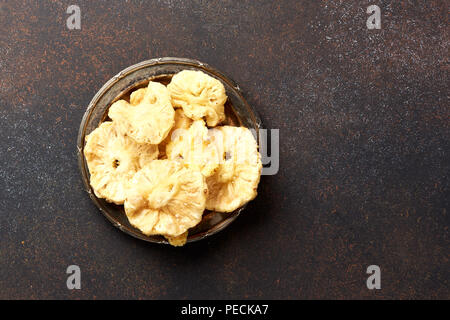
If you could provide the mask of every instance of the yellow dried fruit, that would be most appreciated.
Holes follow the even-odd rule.
[[[219,212],[231,212],[242,206],[256,197],[257,193],[257,187],[259,183],[262,167],[261,159],[255,139],[249,129],[242,127],[223,126],[211,129],[214,143],[221,157],[221,162],[215,174],[207,178],[207,182],[209,193],[207,200],[206,209]]]
[[[145,96],[146,92],[147,92],[147,88],[140,88],[140,89],[133,91],[130,96],[130,104],[135,105],[136,105],[140,104]]]
[[[166,154],[169,160],[170,159],[179,161],[191,169],[200,171],[205,177],[212,176],[219,165],[219,158],[217,150],[209,136],[209,132],[203,120],[198,120],[193,122],[188,130],[180,130],[174,134],[174,139],[166,146]]]
[[[225,120],[224,105],[227,99],[225,88],[220,81],[200,71],[185,70],[174,75],[170,83],[167,87],[170,92],[173,106],[183,108],[185,115],[194,120],[199,120],[205,118],[208,126],[215,126]]]
[[[129,190],[124,205],[127,216],[131,224],[147,235],[162,235],[170,237],[177,237],[196,225],[200,222],[204,211],[207,194],[207,188],[205,177],[199,172],[186,168],[176,161],[166,160],[154,160],[137,172],[131,181]]]
[[[169,92],[165,86],[156,82],[149,82],[148,87],[133,92],[130,97],[130,103],[124,100],[120,100],[116,102],[110,107],[108,115],[116,123],[123,134],[126,134],[140,143],[158,144],[166,138],[174,123],[174,118],[175,112],[172,106]]]
[[[119,132],[115,123],[111,122],[104,122],[86,137],[86,143],[84,149],[84,153],[90,174],[90,183],[96,195],[109,201],[118,204],[123,204],[127,190],[128,182],[141,167],[157,158],[158,154],[158,149],[156,145],[140,144],[129,137]]]
[[[175,112],[175,121],[174,125],[165,140],[160,143],[158,147],[159,147],[160,154],[166,154],[166,148],[167,144],[173,139],[174,141],[178,135],[179,138],[180,134],[179,136],[180,131],[177,132],[178,129],[183,130],[188,130],[191,125],[193,121],[185,115],[182,109],[176,109]]]
[[[187,231],[179,236],[175,237],[170,237],[166,236],[167,241],[168,239],[169,244],[176,247],[180,247],[185,245],[187,241],[188,233]]]

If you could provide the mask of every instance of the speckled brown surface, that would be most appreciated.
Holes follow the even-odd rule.
[[[75,1],[47,1],[0,1],[0,240],[0,298],[159,298],[267,298],[271,299],[326,298],[449,298],[449,183],[448,18],[446,1],[369,1],[382,7],[382,30],[368,31],[366,23],[368,1],[76,1],[82,11],[82,31],[66,29],[67,7]],[[178,249],[138,241],[114,228],[98,211],[83,190],[76,157],[76,137],[81,118],[90,99],[105,82],[122,69],[145,59],[162,56],[198,58],[223,72],[240,84],[249,102],[257,109],[266,128],[279,128],[281,158],[279,175],[262,178],[258,197],[237,221],[223,232],[207,240]],[[82,290],[70,292],[66,287],[66,267],[74,263],[82,267]],[[365,269],[373,263],[382,267],[382,290],[367,290]]]

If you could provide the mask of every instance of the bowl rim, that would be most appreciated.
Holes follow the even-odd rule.
[[[251,107],[243,96],[241,88],[237,83],[221,72],[205,63],[195,59],[174,57],[162,57],[142,61],[124,69],[110,79],[99,89],[91,100],[86,110],[83,115],[78,132],[77,143],[77,150],[78,164],[82,177],[84,189],[99,210],[114,226],[132,237],[152,243],[169,244],[168,240],[162,236],[147,236],[142,233],[129,229],[116,220],[104,209],[99,200],[95,195],[89,182],[90,178],[85,158],[83,152],[85,141],[86,126],[95,106],[106,93],[120,80],[138,70],[149,67],[167,64],[178,64],[193,67],[196,69],[202,69],[226,82],[229,86],[235,90],[240,100],[249,113],[255,126],[257,131],[262,128],[262,123],[260,118],[256,111]],[[245,208],[247,204],[230,213],[227,218],[206,231],[193,235],[193,237],[188,236],[187,243],[195,242],[206,238],[223,230],[235,220]],[[259,132],[257,132],[256,137],[258,145],[260,144],[259,137]]]

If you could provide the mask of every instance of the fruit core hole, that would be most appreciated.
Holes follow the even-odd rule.
[[[113,168],[115,168],[115,169],[119,167],[120,163],[121,162],[117,159],[116,158],[113,162]]]

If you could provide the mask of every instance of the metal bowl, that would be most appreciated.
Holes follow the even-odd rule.
[[[150,81],[159,81],[167,85],[173,75],[183,70],[200,70],[209,75],[218,79],[224,84],[228,98],[225,108],[227,117],[225,124],[230,125],[244,126],[255,131],[258,144],[259,130],[261,126],[261,120],[257,114],[244,99],[238,85],[220,72],[199,61],[185,58],[157,58],[142,62],[127,68],[112,78],[99,90],[90,103],[84,115],[80,126],[77,143],[79,166],[86,191],[105,217],[115,226],[124,232],[139,239],[156,243],[169,243],[163,236],[147,236],[130,224],[125,214],[123,207],[108,202],[103,199],[96,197],[90,185],[90,177],[86,161],[83,152],[86,135],[90,134],[99,124],[107,119],[108,110],[112,103],[120,99],[128,99],[131,92],[146,85]],[[231,213],[222,213],[205,211],[201,222],[195,227],[189,230],[188,243],[201,240],[222,230],[235,220],[245,207],[244,206]]]

